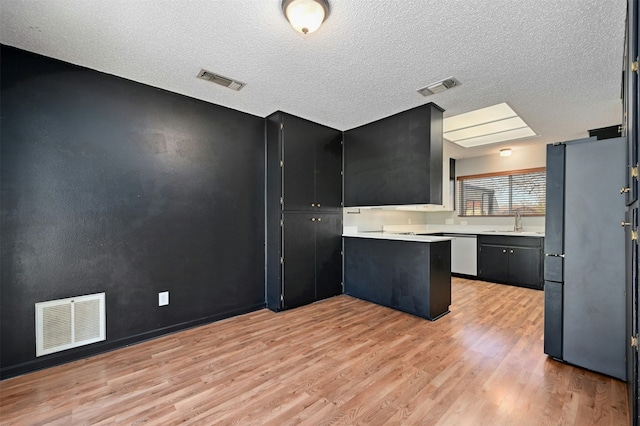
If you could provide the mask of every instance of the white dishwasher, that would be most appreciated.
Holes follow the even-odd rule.
[[[451,242],[451,272],[454,273],[472,276],[477,276],[477,236],[468,234],[446,234],[443,236],[455,238]]]

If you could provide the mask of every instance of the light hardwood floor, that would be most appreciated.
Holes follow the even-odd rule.
[[[551,360],[543,354],[543,293],[539,291],[453,278],[451,314],[432,322],[343,295],[290,311],[275,313],[263,310],[195,328],[94,357],[0,382],[0,423],[4,425],[58,425],[157,424],[318,425],[341,424],[446,425],[627,425],[626,387],[623,382]]]

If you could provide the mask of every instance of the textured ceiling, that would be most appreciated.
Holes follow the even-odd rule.
[[[445,117],[506,101],[540,135],[528,140],[460,150],[455,157],[470,157],[498,151],[499,147],[549,143],[588,136],[587,130],[621,123],[621,80],[626,0],[403,0],[330,0],[332,14],[317,32],[303,37],[291,28],[282,13],[279,0],[75,0],[1,0],[0,5],[0,43],[10,45],[263,117],[279,109],[341,130],[345,130],[431,101],[446,109]],[[195,78],[201,67],[248,84],[238,92]],[[426,98],[415,92],[421,87],[450,76],[457,77],[462,86]]]

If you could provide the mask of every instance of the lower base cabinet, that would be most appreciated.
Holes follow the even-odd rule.
[[[478,278],[483,280],[538,289],[543,289],[543,238],[536,237],[504,236],[490,236],[480,235],[478,241]]]
[[[282,214],[282,243],[280,265],[280,281],[277,286],[272,285],[268,287],[267,291],[280,293],[275,298],[271,295],[271,299],[279,299],[279,303],[269,307],[274,310],[290,309],[343,293],[342,292],[341,271],[342,267],[341,244],[342,218],[340,213],[288,212]]]
[[[431,320],[435,320],[448,313],[451,302],[451,245],[449,240],[437,242],[420,242],[352,237],[344,236],[345,269],[344,274],[345,294],[377,304],[405,312]]]

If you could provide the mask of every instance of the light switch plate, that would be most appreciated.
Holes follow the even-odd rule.
[[[165,292],[160,292],[158,295],[158,305],[161,306],[165,306],[169,304],[169,292],[167,291],[163,291]]]

